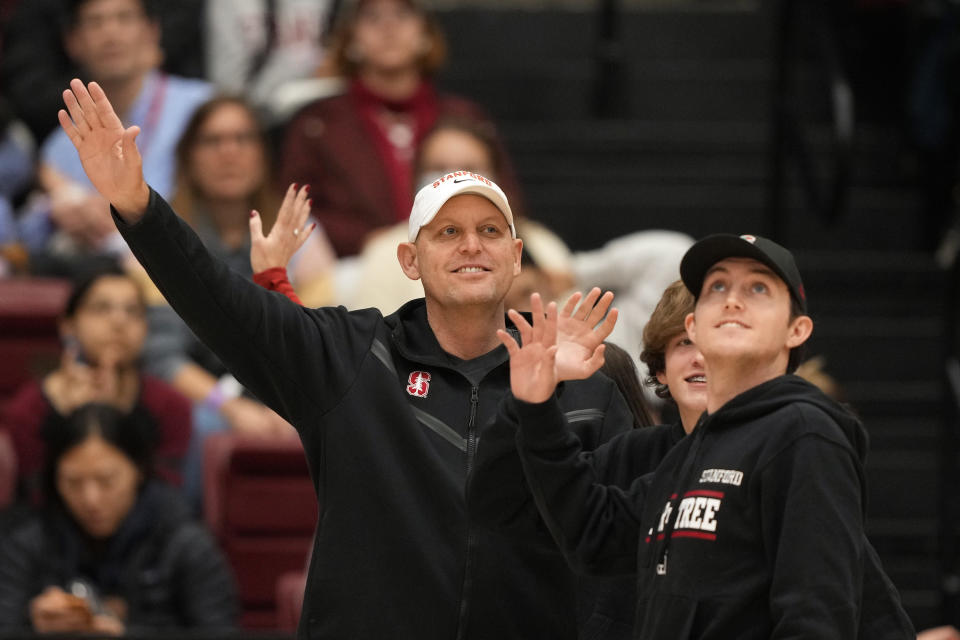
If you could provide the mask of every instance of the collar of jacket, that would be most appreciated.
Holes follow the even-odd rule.
[[[444,351],[440,345],[428,322],[424,297],[408,301],[396,311],[385,318],[394,345],[403,357],[413,361],[456,369],[460,360]],[[501,345],[481,357],[495,358],[499,364],[507,362],[508,356],[506,349]],[[507,330],[519,341],[519,333],[509,318],[505,318]],[[522,314],[530,321],[531,317],[529,313]]]

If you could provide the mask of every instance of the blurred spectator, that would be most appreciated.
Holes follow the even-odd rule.
[[[22,257],[24,252],[16,249],[19,245],[19,235],[15,213],[15,204],[30,183],[34,176],[34,159],[35,143],[28,130],[20,121],[15,119],[6,101],[0,98],[0,277],[25,269],[26,265]]]
[[[359,0],[340,20],[332,38],[329,54],[336,69],[350,80],[346,94],[319,100],[302,109],[287,127],[282,157],[281,177],[284,183],[310,184],[314,214],[325,229],[338,256],[358,254],[371,231],[405,221],[412,205],[415,181],[414,158],[424,136],[441,116],[457,116],[493,127],[480,107],[462,98],[437,92],[431,77],[444,61],[446,48],[438,24],[417,4],[409,0]],[[517,185],[501,144],[497,147],[503,158],[498,181],[518,210]]]
[[[224,558],[207,531],[191,519],[189,511],[173,490],[153,480],[151,430],[131,416],[105,405],[82,405],[59,426],[43,431],[47,453],[44,472],[46,501],[44,507],[14,526],[0,549],[0,630],[70,633],[93,632],[99,636],[150,631],[185,629],[225,630],[234,627],[238,611],[234,582]]]
[[[505,307],[529,312],[530,295],[535,292],[540,293],[545,300],[559,301],[572,291],[575,284],[572,271],[572,255],[566,244],[554,233],[545,226],[533,220],[525,219],[517,221],[517,233],[524,243],[521,273],[515,278],[505,300]]]
[[[581,288],[597,286],[616,293],[615,306],[620,310],[620,319],[607,341],[623,346],[638,363],[644,327],[666,288],[679,277],[679,261],[694,240],[685,234],[662,230],[651,230],[631,233],[611,240],[599,249],[575,253],[572,257],[572,270],[576,286]]]
[[[250,212],[254,208],[271,220],[280,205],[273,188],[264,133],[256,114],[244,99],[220,95],[199,106],[187,124],[176,151],[178,167],[175,194],[172,201],[177,210],[194,229],[209,250],[236,271],[251,276],[249,228]],[[186,487],[189,495],[199,497],[201,489],[202,442],[209,433],[227,428],[247,434],[293,434],[293,430],[275,413],[244,394],[241,386],[168,305],[140,266],[134,264],[133,269],[147,293],[149,328],[143,362],[146,370],[171,384],[193,402],[194,436],[187,465]],[[302,273],[322,280],[334,259],[320,232],[310,237],[313,248],[310,255],[319,273],[307,274],[306,264],[299,264]],[[297,283],[312,281],[306,276]]]
[[[797,369],[795,374],[818,387],[823,393],[832,399],[841,402],[845,401],[843,391],[839,384],[826,370],[826,357],[819,355],[810,358],[801,363]]]
[[[276,102],[281,91],[289,82],[314,76],[324,59],[323,41],[330,22],[334,0],[207,0],[205,20],[207,75],[220,89],[236,94],[243,93],[261,111],[270,124],[286,112]]]
[[[26,123],[36,140],[42,140],[57,127],[56,112],[63,107],[62,91],[72,77],[78,77],[80,61],[72,60],[64,43],[64,34],[68,29],[69,17],[77,0],[19,0],[3,33],[3,50],[0,59],[0,84],[11,101],[18,117]],[[162,68],[169,73],[190,77],[204,76],[202,53],[197,43],[202,42],[202,27],[201,12],[205,0],[146,0],[162,26]]]
[[[18,458],[21,494],[36,501],[40,492],[40,474],[44,457],[44,444],[40,433],[63,429],[69,414],[80,405],[92,402],[108,404],[129,415],[139,424],[149,426],[154,435],[159,477],[179,485],[191,432],[189,402],[165,383],[141,372],[138,363],[147,330],[144,302],[137,284],[119,269],[114,268],[95,272],[79,278],[67,302],[59,329],[66,345],[59,367],[42,379],[25,383],[6,405],[1,424],[10,432]]]
[[[195,107],[208,98],[212,87],[205,82],[166,74],[158,70],[163,55],[159,47],[159,24],[147,10],[151,5],[145,0],[69,0],[69,25],[64,36],[64,47],[83,70],[88,79],[97,81],[104,89],[126,125],[139,125],[142,129],[137,141],[143,158],[145,176],[153,188],[166,196],[172,191],[175,163],[173,149]],[[22,238],[34,250],[45,249],[56,256],[82,256],[86,254],[126,255],[126,249],[110,218],[108,204],[93,190],[82,169],[79,157],[64,131],[58,128],[43,143],[40,154],[39,183],[49,196],[49,202],[36,200],[21,225]]]

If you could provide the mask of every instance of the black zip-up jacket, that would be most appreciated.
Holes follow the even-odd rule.
[[[190,630],[228,633],[236,627],[238,608],[235,583],[224,556],[207,530],[194,520],[186,504],[174,489],[152,480],[142,489],[135,504],[116,533],[102,544],[96,544],[84,533],[61,505],[22,515],[0,545],[0,636],[31,629],[28,603],[50,585],[65,589],[73,579],[85,579],[103,597],[121,597],[127,606],[125,625],[127,631],[134,634]]]
[[[553,401],[535,405],[514,401],[519,421],[518,446],[531,491],[554,536],[572,564],[584,572],[622,572],[635,565],[638,575],[637,639],[695,638],[704,640],[790,638],[849,640],[858,637],[911,638],[913,631],[895,590],[883,572],[863,532],[866,491],[862,466],[868,443],[864,429],[851,414],[797,376],[782,376],[743,392],[713,414],[705,414],[691,435],[672,448],[654,473],[639,477],[627,490],[597,482],[598,475],[617,476],[617,471],[593,469],[596,460],[582,454]],[[633,464],[621,455],[619,464]]]
[[[423,300],[413,301],[385,319],[375,308],[351,312],[341,308],[306,309],[250,282],[211,257],[194,234],[153,191],[146,214],[132,226],[114,217],[126,241],[171,305],[244,386],[295,426],[302,440],[320,508],[298,636],[303,638],[435,640],[509,638],[576,638],[576,581],[558,552],[475,528],[468,518],[463,486],[473,461],[478,433],[493,419],[499,402],[509,389],[507,354],[502,347],[469,362],[445,354],[429,327]],[[630,425],[627,407],[609,378],[598,376],[565,385],[559,403],[589,449]],[[523,478],[518,459],[514,477]]]

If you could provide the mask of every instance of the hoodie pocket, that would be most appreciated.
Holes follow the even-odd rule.
[[[672,594],[656,593],[652,597],[639,600],[636,615],[635,628],[640,630],[636,637],[639,640],[662,640],[666,638],[673,640],[683,640],[692,637],[692,633],[697,605],[697,600]]]

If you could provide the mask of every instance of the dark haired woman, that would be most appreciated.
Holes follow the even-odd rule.
[[[191,434],[190,404],[184,397],[165,383],[140,371],[139,361],[147,330],[144,301],[136,282],[118,268],[110,267],[90,273],[77,279],[60,321],[60,330],[65,346],[59,366],[43,378],[25,383],[8,403],[2,418],[2,427],[9,431],[17,454],[20,479],[20,496],[34,499],[38,497],[40,471],[44,455],[44,443],[40,436],[42,430],[54,431],[63,425],[68,415],[80,405],[91,402],[108,404],[150,426],[155,442],[159,476],[179,486],[183,465]]]
[[[14,526],[0,548],[0,630],[30,629],[42,633],[94,632],[106,635],[121,635],[127,632],[181,629],[229,629],[235,625],[237,606],[234,583],[225,560],[209,534],[192,519],[189,509],[174,490],[152,479],[153,445],[149,427],[107,405],[91,404],[78,408],[62,425],[43,431],[47,452],[44,470],[45,506]]]

